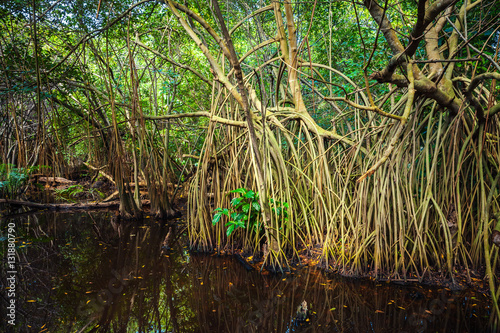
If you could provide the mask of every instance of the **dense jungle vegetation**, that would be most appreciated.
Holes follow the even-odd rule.
[[[120,214],[125,218],[141,216],[142,204],[138,183],[145,182],[152,211],[160,217],[172,216],[175,183],[188,186],[188,229],[192,249],[221,252],[240,250],[262,257],[268,268],[282,270],[305,249],[326,268],[342,274],[422,281],[433,273],[453,281],[458,272],[487,281],[498,317],[500,292],[498,246],[500,242],[500,108],[499,97],[500,2],[493,0],[430,0],[290,1],[238,0],[226,1],[34,0],[29,2],[16,0],[0,3],[0,194],[5,199],[21,198],[30,173],[67,177],[71,170],[84,166],[93,173],[101,172],[114,182],[120,198]]]

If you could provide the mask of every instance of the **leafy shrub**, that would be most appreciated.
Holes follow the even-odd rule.
[[[27,168],[17,168],[11,164],[0,164],[0,197],[5,198],[13,199],[17,197],[23,193],[25,185],[26,185],[29,179],[29,175],[35,171],[38,170],[38,166]]]
[[[231,208],[216,208],[214,211],[214,216],[212,222],[214,226],[219,222],[223,215],[227,216],[229,220],[225,225],[227,228],[226,233],[228,237],[238,228],[246,228],[248,226],[256,233],[260,232],[262,225],[261,207],[259,201],[259,193],[251,190],[247,190],[243,188],[230,191],[229,193],[236,193],[240,195],[232,199],[230,203]],[[278,217],[283,216],[285,222],[288,222],[288,203],[282,203],[271,198],[270,201],[270,207],[272,212]]]

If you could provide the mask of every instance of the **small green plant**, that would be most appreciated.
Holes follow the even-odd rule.
[[[281,201],[277,201],[272,198],[269,199],[271,211],[274,212],[277,217],[280,218],[280,216],[283,216],[283,219],[286,224],[288,221],[288,212],[289,204],[286,202],[282,203]]]
[[[239,196],[232,199],[230,203],[231,207],[229,208],[216,208],[214,211],[214,216],[212,222],[215,226],[220,220],[223,215],[227,216],[229,220],[225,225],[227,228],[226,233],[228,237],[238,228],[246,228],[247,224],[255,233],[259,233],[262,226],[261,217],[261,207],[259,201],[259,193],[248,189],[240,188],[229,192],[239,194]],[[288,211],[289,205],[285,202],[283,203],[270,198],[269,202],[271,210],[279,219],[282,215],[284,221],[288,223]]]
[[[22,194],[23,190],[29,179],[29,175],[34,172],[38,170],[38,166],[27,168],[17,168],[11,164],[0,164],[0,197],[8,198],[12,199]]]
[[[229,222],[224,226],[228,227],[226,231],[227,236],[229,236],[238,228],[246,228],[247,224],[256,232],[260,229],[261,211],[261,207],[259,203],[259,193],[251,190],[247,190],[243,188],[240,188],[229,192],[238,194],[241,196],[231,199],[231,209],[223,208],[218,208],[214,210],[215,214],[212,221],[213,225],[217,224],[223,215],[225,215],[229,218]]]
[[[67,201],[73,202],[75,201],[75,197],[80,193],[84,192],[84,189],[82,185],[71,185],[66,188],[62,189],[55,189],[55,194],[57,199],[61,199]]]
[[[95,188],[85,189],[85,187],[79,184],[75,185],[72,185],[66,188],[62,189],[55,189],[56,199],[60,200],[64,200],[70,202],[76,202],[76,197],[81,193],[85,193],[84,198],[100,199],[104,199],[106,195],[102,192]]]

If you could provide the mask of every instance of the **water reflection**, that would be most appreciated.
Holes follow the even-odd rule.
[[[484,332],[488,330],[489,307],[488,298],[480,294],[455,293],[442,289],[397,287],[393,285],[368,283],[325,276],[310,267],[281,276],[263,275],[255,271],[248,272],[239,262],[230,257],[190,254],[183,238],[178,238],[184,228],[180,220],[172,225],[171,251],[162,251],[161,246],[169,227],[148,218],[140,223],[120,223],[111,212],[48,213],[22,216],[15,219],[18,240],[17,299],[19,304],[16,329],[20,332],[30,331],[71,332],[412,332]],[[308,303],[309,315],[304,323],[295,320],[298,305],[304,300]],[[2,223],[2,233],[9,221],[5,219]]]

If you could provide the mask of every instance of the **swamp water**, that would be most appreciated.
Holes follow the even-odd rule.
[[[2,325],[0,331],[35,332],[487,332],[490,309],[488,297],[478,293],[466,292],[452,292],[445,289],[420,286],[406,287],[327,276],[316,269],[307,267],[282,275],[266,275],[254,270],[248,271],[235,257],[193,254],[188,249],[183,233],[184,223],[174,220],[171,250],[161,253],[161,245],[170,227],[149,218],[139,223],[118,223],[112,211],[71,213],[41,212],[36,214],[22,215],[1,221],[2,257],[2,307]],[[13,297],[8,296],[7,279],[10,275],[7,258],[8,226],[14,226],[16,241],[15,280]],[[15,326],[8,325],[6,307],[10,299],[15,299]],[[296,319],[298,306],[305,300],[308,307],[308,319],[299,323]]]

